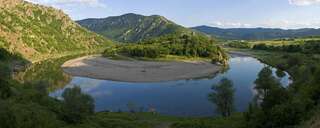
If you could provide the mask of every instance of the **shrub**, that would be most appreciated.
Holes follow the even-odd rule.
[[[80,122],[87,117],[94,113],[94,101],[92,97],[86,94],[81,93],[81,88],[77,87],[73,87],[75,88],[69,88],[64,91],[62,95],[62,96],[64,99],[63,103],[64,105],[65,121],[69,122],[70,123],[78,123]]]

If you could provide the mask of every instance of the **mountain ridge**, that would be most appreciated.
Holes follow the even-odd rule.
[[[220,38],[227,39],[248,40],[266,40],[270,39],[287,38],[305,37],[310,36],[316,36],[320,35],[320,29],[311,28],[291,29],[271,28],[265,28],[261,27],[253,28],[224,28],[214,27],[203,25],[201,26],[192,27],[191,29],[205,33],[209,35],[214,36]]]
[[[175,23],[162,16],[158,15],[145,16],[143,15],[131,13],[128,13],[123,15],[117,16],[112,16],[104,18],[90,18],[82,20],[77,21],[80,25],[90,30],[98,33],[108,38],[113,39],[120,42],[136,42],[150,38],[161,36],[168,34],[178,33],[193,32],[193,30],[191,30]]]
[[[55,9],[52,7],[47,7],[42,5],[36,4],[21,0],[0,0],[1,4],[0,5],[0,48],[4,48],[11,52],[21,54],[25,58],[31,60],[45,56],[51,56],[65,52],[84,51],[97,48],[101,46],[111,44],[111,41],[99,35],[89,31],[79,25],[75,22],[67,15],[61,10]]]

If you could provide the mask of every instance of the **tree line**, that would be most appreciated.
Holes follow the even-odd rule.
[[[301,41],[297,43],[288,44],[280,45],[276,45],[265,43],[260,43],[256,44],[244,41],[233,41],[226,44],[224,45],[226,46],[234,48],[240,48],[258,50],[277,51],[279,51],[295,53],[314,54],[319,54],[320,52],[320,40],[312,39],[314,40],[307,40]]]
[[[320,109],[320,64],[319,66],[320,59],[315,55],[310,55],[298,53],[295,54],[289,53],[284,55],[274,56],[267,56],[262,60],[278,69],[276,74],[279,78],[285,76],[283,71],[288,71],[292,78],[292,83],[287,87],[283,87],[278,79],[273,74],[271,67],[265,67],[260,71],[256,80],[254,89],[256,92],[255,96],[248,108],[243,114],[244,121],[240,127],[251,128],[284,128],[303,127],[307,121],[311,122],[311,125],[320,120],[311,120],[318,116]],[[224,78],[218,84],[213,86],[213,92],[209,94],[209,100],[213,102],[217,107],[217,111],[224,117],[230,116],[233,111],[234,90],[232,81]]]
[[[151,39],[140,42],[136,44],[128,44],[120,45],[106,49],[104,53],[105,56],[113,56],[119,54],[134,57],[139,57],[156,58],[161,57],[167,55],[171,55],[191,57],[198,57],[209,58],[214,61],[219,62],[225,64],[228,57],[226,53],[220,46],[216,45],[215,41],[208,37],[204,36],[188,34],[172,34],[164,36],[157,38]]]
[[[301,44],[291,44],[278,46],[268,45],[263,43],[261,44],[257,44],[253,46],[253,49],[257,50],[261,50],[278,51],[291,52],[295,52],[309,54],[319,54],[320,52],[320,41],[318,40],[310,40],[305,42]]]
[[[269,56],[263,59],[268,63],[278,68],[278,69],[288,71],[292,78],[293,82],[289,87],[285,88],[281,87],[279,81],[271,76],[272,72],[270,69],[264,69],[260,72],[259,77],[255,82],[256,86],[255,89],[258,90],[257,102],[252,102],[252,103],[245,114],[246,124],[245,122],[247,128],[289,128],[298,126],[313,116],[319,114],[315,112],[320,109],[319,107],[320,103],[320,67],[319,65],[320,59],[312,55],[300,54],[299,53],[295,54],[287,54],[275,56]],[[281,73],[278,74],[281,76]]]

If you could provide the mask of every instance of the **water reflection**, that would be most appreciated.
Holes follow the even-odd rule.
[[[212,85],[218,83],[223,78],[227,78],[233,81],[235,90],[235,111],[241,112],[245,110],[254,97],[254,82],[257,78],[257,76],[261,69],[266,66],[266,65],[251,57],[235,57],[230,59],[229,64],[229,70],[219,74],[215,77],[203,79],[183,80],[166,82],[150,83],[136,83],[120,82],[104,80],[99,80],[81,77],[73,77],[72,80],[65,88],[70,88],[76,86],[82,88],[83,92],[89,94],[94,97],[96,106],[95,111],[131,111],[130,108],[134,108],[135,111],[141,110],[148,111],[156,111],[162,114],[181,116],[210,116],[219,114],[215,111],[216,106],[208,100],[208,94],[212,91],[211,89]],[[276,69],[272,69],[273,73],[276,78],[280,79],[283,86],[288,86],[290,82],[289,75],[285,72],[285,76],[281,78],[276,76]],[[64,89],[58,89],[49,95],[55,97],[60,97]]]
[[[47,87],[49,92],[55,91],[55,90],[59,89],[63,89],[73,78],[73,77],[63,72],[61,65],[66,61],[79,56],[81,55],[75,55],[73,56],[68,56],[56,59],[51,59],[43,61],[33,64],[25,70],[26,71],[16,73],[14,77],[17,80],[23,83],[30,83],[45,82],[48,87]]]

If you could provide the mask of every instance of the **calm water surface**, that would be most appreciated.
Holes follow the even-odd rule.
[[[83,92],[89,94],[95,99],[96,111],[129,111],[128,107],[133,108],[137,111],[146,111],[154,109],[161,114],[179,116],[210,116],[217,115],[214,104],[208,101],[208,94],[213,91],[211,89],[212,85],[217,83],[224,77],[225,77],[233,81],[236,90],[235,95],[235,101],[236,111],[240,112],[245,111],[249,103],[253,98],[255,92],[253,88],[255,79],[260,71],[264,66],[267,66],[256,59],[251,57],[234,57],[229,60],[230,68],[229,70],[223,73],[219,74],[213,78],[209,78],[192,80],[183,80],[166,82],[150,83],[136,83],[120,82],[105,80],[99,80],[81,77],[73,77],[71,82],[63,89],[59,89],[51,93],[50,96],[59,98],[66,87],[67,88],[77,86],[81,87]],[[286,76],[280,79],[283,86],[288,86],[290,82],[288,73]],[[276,69],[273,69],[275,77]]]

